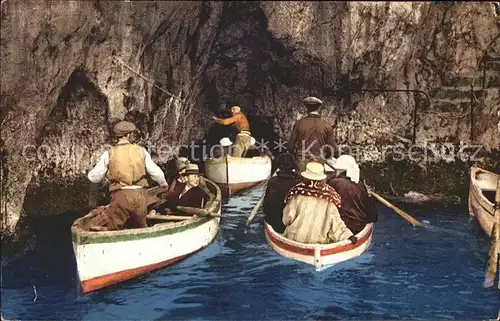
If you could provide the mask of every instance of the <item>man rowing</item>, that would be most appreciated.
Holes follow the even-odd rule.
[[[335,156],[336,146],[334,132],[332,126],[319,116],[319,110],[323,103],[321,100],[315,97],[306,97],[303,101],[308,114],[294,124],[292,131],[287,144],[288,151],[294,155],[298,163],[298,167],[300,171],[305,170],[306,164],[310,161],[315,161],[324,164],[325,160]]]
[[[335,177],[328,179],[328,184],[338,192],[342,200],[342,205],[339,209],[340,215],[342,219],[350,230],[355,234],[359,233],[368,223],[377,221],[378,215],[378,211],[374,201],[369,195],[368,191],[365,185],[359,181],[360,172],[359,167],[353,157],[349,155],[342,155],[337,159],[327,160],[327,165],[335,169]]]
[[[251,139],[250,126],[248,121],[245,115],[241,112],[241,108],[238,106],[231,107],[232,117],[224,119],[221,119],[214,116],[213,119],[217,122],[224,125],[228,125],[235,124],[238,130],[238,133],[236,137],[235,142],[232,149],[232,156],[237,157],[241,157],[245,155],[247,151],[251,144]]]
[[[147,203],[147,193],[144,187],[148,187],[147,174],[162,187],[168,188],[163,171],[153,162],[149,153],[142,147],[131,142],[131,134],[136,131],[136,125],[126,121],[120,121],[114,126],[113,131],[118,141],[114,147],[102,154],[98,163],[88,174],[88,179],[93,183],[99,183],[107,176],[109,183],[109,192],[111,196],[111,201],[108,207],[99,214],[91,219],[90,230],[119,230],[125,228],[137,228],[146,227]]]

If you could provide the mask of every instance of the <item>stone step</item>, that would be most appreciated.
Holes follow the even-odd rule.
[[[436,88],[430,91],[429,94],[433,100],[438,99],[463,100],[470,100],[471,95],[470,88],[466,91],[467,90],[462,90],[452,87],[442,87],[440,88]],[[482,98],[484,94],[483,90],[475,90],[474,93],[476,99]]]
[[[432,108],[429,110],[440,112],[450,112],[463,113],[469,111],[471,103],[470,100],[466,101],[460,100],[453,100],[440,99],[436,100],[432,100]]]
[[[478,77],[461,77],[453,79],[448,79],[443,82],[443,88],[459,88],[462,90],[470,90],[470,84],[474,85],[474,89],[481,88],[482,84],[482,71],[478,72]],[[500,78],[500,72],[495,71],[487,70],[485,80],[485,89],[493,86],[499,86]]]

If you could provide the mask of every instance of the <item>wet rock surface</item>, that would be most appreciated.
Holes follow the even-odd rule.
[[[258,130],[253,136],[269,140],[287,137],[294,121],[304,114],[300,101],[306,95],[316,95],[326,101],[322,112],[337,128],[337,141],[341,144],[363,148],[367,157],[357,158],[365,163],[367,181],[379,190],[400,196],[410,191],[434,194],[442,191],[460,197],[468,185],[468,167],[474,160],[430,162],[421,160],[389,161],[382,154],[383,147],[403,144],[406,151],[412,142],[480,146],[482,159],[474,162],[498,172],[498,107],[500,103],[499,62],[483,58],[500,56],[499,19],[490,3],[403,3],[243,2],[78,2],[28,3],[6,0],[1,5],[1,56],[2,228],[13,231],[21,215],[49,215],[85,206],[87,197],[69,197],[63,202],[53,194],[53,199],[42,202],[45,187],[66,195],[87,194],[85,174],[94,164],[110,140],[110,127],[119,119],[133,120],[141,130],[136,140],[149,148],[157,162],[166,163],[168,159],[159,150],[160,146],[173,146],[203,139],[217,141],[219,137],[205,135],[213,123],[206,116],[223,116],[230,104],[239,104],[249,114]],[[359,91],[362,89],[415,89],[429,93],[430,105],[422,93]]]

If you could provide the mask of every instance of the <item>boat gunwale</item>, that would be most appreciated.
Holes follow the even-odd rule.
[[[478,186],[476,177],[480,173],[484,173],[492,176],[497,178],[497,180],[500,179],[500,175],[490,171],[481,168],[476,166],[472,166],[470,173],[470,180],[471,188],[473,192],[472,194],[477,203],[492,216],[494,217],[494,203],[489,200],[484,194],[482,189]]]
[[[256,165],[263,165],[272,164],[272,160],[269,156],[265,155],[265,156],[243,157],[234,157],[232,156],[228,157],[227,162],[229,164],[233,163],[233,164]],[[224,157],[224,158],[212,159],[208,159],[204,160],[205,166],[225,165],[226,163],[226,158]],[[262,159],[265,161],[259,162],[251,162],[255,159]]]
[[[155,234],[159,232],[167,231],[175,229],[182,229],[179,232],[197,227],[213,220],[219,220],[219,217],[194,217],[178,222],[170,222],[158,223],[152,226],[141,228],[117,230],[115,231],[86,231],[80,228],[78,225],[82,220],[90,214],[90,211],[88,214],[75,220],[71,226],[72,240],[74,244],[100,243],[119,242],[115,240],[115,238],[126,237],[135,237],[138,239],[148,238],[151,234]],[[204,177],[203,178],[206,183],[211,184],[215,190],[215,198],[210,206],[206,209],[211,212],[220,212],[221,206],[221,199],[222,195],[219,186],[214,182]],[[159,188],[157,185],[146,190],[149,192]],[[160,234],[159,235],[151,236],[151,238],[158,237],[171,233]],[[89,239],[94,241],[88,242]]]
[[[286,238],[279,233],[275,232],[272,226],[265,222],[265,231],[268,232],[279,241],[283,242],[287,245],[294,247],[300,250],[304,250],[313,251],[313,252],[317,249],[322,252],[331,250],[342,247],[348,245],[353,245],[353,249],[346,249],[351,250],[360,246],[364,244],[368,240],[370,236],[373,232],[373,223],[369,223],[359,232],[355,235],[359,241],[353,244],[348,240],[344,240],[344,241],[326,244],[315,243],[309,244],[297,242]],[[325,256],[332,255],[336,255],[337,253],[323,255]],[[272,241],[273,244],[279,245]]]

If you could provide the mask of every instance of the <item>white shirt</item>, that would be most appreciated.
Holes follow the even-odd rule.
[[[108,170],[109,160],[109,154],[106,150],[101,156],[99,161],[96,165],[88,174],[88,179],[93,183],[98,183],[103,180]],[[149,153],[143,148],[145,155],[145,162],[146,170],[153,180],[157,182],[159,185],[163,186],[167,185],[167,183],[163,172],[160,167],[153,162],[151,157]]]

